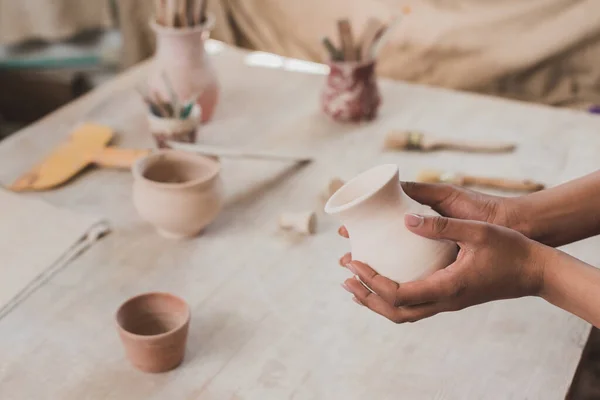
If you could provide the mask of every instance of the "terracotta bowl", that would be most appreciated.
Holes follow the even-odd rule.
[[[127,357],[133,366],[145,372],[163,372],[176,368],[182,361],[184,356],[190,320],[190,309],[186,302],[180,298],[167,293],[154,292],[139,295],[131,298],[121,305],[116,314],[117,328]]]
[[[161,235],[171,238],[186,238],[196,236],[217,217],[222,208],[223,200],[223,192],[220,177],[220,164],[216,159],[185,152],[173,150],[161,150],[155,153],[140,159],[134,164],[132,171],[134,176],[133,193],[133,199],[134,205],[141,217],[153,225]]]

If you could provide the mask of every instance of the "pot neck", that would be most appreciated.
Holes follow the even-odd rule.
[[[203,31],[197,31],[179,35],[175,35],[167,33],[157,35],[156,57],[160,62],[174,64],[191,64],[200,66],[205,64],[206,54],[204,48],[205,39]]]

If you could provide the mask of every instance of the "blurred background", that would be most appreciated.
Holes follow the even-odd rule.
[[[406,5],[413,11],[396,30],[379,58],[378,70],[379,76],[563,107],[589,109],[600,103],[600,2],[596,0],[302,0],[213,0],[208,7],[217,19],[212,38],[232,45],[317,62],[324,61],[321,37],[335,34],[335,20],[346,16],[356,26],[363,25],[370,16],[388,21]],[[115,74],[150,57],[154,50],[154,37],[148,25],[154,6],[152,0],[0,0],[0,135],[5,136],[18,127],[33,121],[100,84]]]
[[[209,10],[217,18],[212,38],[234,46],[321,63],[326,59],[321,43],[322,36],[335,36],[337,18],[348,18],[356,27],[364,24],[370,16],[388,21],[404,7],[410,7],[411,13],[394,32],[392,37],[378,58],[378,74],[388,78],[473,92],[553,106],[595,111],[600,103],[600,0],[273,0],[211,0]],[[151,57],[154,51],[154,37],[148,25],[155,5],[151,0],[0,0],[0,139],[82,95],[124,70]],[[575,380],[571,396],[575,399],[600,399],[600,337],[595,329]]]

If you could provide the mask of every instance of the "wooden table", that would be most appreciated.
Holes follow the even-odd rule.
[[[536,298],[496,302],[437,316],[415,324],[396,325],[355,305],[339,285],[349,273],[336,265],[349,243],[336,235],[337,222],[320,213],[318,234],[303,239],[278,233],[276,221],[279,211],[322,209],[318,196],[331,176],[348,178],[378,163],[398,162],[403,179],[412,179],[421,168],[437,168],[488,175],[534,178],[554,185],[592,171],[600,166],[600,118],[580,113],[389,81],[380,82],[384,100],[379,119],[370,124],[346,125],[333,123],[320,113],[317,98],[324,76],[243,65],[246,53],[228,48],[213,57],[222,81],[222,99],[214,121],[204,127],[200,140],[208,143],[314,153],[317,162],[300,169],[281,163],[225,160],[223,177],[227,188],[227,208],[202,237],[189,241],[170,241],[162,238],[137,217],[130,200],[131,176],[126,171],[90,170],[62,189],[33,195],[63,207],[108,217],[114,230],[17,307],[0,322],[0,398],[5,399],[338,399],[561,399],[567,392],[590,328],[587,323]],[[143,108],[132,87],[147,75],[147,64],[126,73],[92,93],[27,128],[0,144],[0,182],[7,184],[64,139],[78,122],[89,120],[112,125],[120,134],[120,145],[130,147],[151,146],[145,127]],[[133,370],[125,360],[114,327],[114,311],[126,297],[149,290],[166,290],[187,298],[193,311],[187,358],[181,367],[167,374],[151,375]],[[390,129],[421,129],[439,135],[516,140],[521,147],[512,155],[382,153],[381,148],[384,134]],[[570,246],[569,252],[595,265],[600,265],[597,239]]]

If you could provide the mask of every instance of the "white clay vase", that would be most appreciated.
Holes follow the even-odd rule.
[[[428,206],[420,204],[405,194],[400,184],[398,165],[387,164],[375,167],[359,175],[347,183],[334,193],[325,206],[325,212],[338,217],[348,231],[351,245],[352,259],[365,263],[384,276],[399,283],[417,280],[449,265],[455,260],[457,253],[457,245],[449,241],[428,239],[413,233],[406,228],[404,221],[405,214],[410,213],[425,215],[439,215]]]

